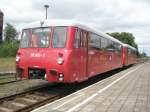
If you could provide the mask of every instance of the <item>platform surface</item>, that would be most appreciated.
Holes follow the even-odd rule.
[[[102,80],[90,86],[61,99],[49,104],[43,106],[32,111],[33,112],[150,112],[150,62],[147,62],[142,64],[131,67],[116,74],[112,76]]]

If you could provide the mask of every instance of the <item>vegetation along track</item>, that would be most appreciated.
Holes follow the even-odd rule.
[[[0,112],[26,112],[31,111],[31,110],[47,103],[51,102],[64,96],[63,94],[53,93],[49,93],[49,91],[53,90],[55,86],[50,85],[52,86],[46,85],[48,86],[45,86],[33,89],[34,90],[29,90],[25,92],[20,93],[5,97],[1,98],[0,101]]]

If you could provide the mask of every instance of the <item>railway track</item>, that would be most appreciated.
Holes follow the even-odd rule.
[[[15,82],[21,81],[20,78],[16,77],[16,75],[14,74],[1,74],[0,77],[0,85],[2,85]],[[23,80],[24,80],[24,79],[23,78]]]
[[[18,82],[23,81],[23,80],[13,80],[13,81],[1,82],[0,81],[0,85],[5,85],[6,84]],[[23,79],[25,80],[27,79]]]
[[[28,112],[35,108],[36,108],[45,104],[51,102],[64,96],[63,94],[49,94],[48,91],[49,90],[53,87],[50,86],[43,86],[45,87],[40,87],[33,90],[31,90],[24,92],[20,93],[5,97],[1,98],[0,99],[0,112]]]

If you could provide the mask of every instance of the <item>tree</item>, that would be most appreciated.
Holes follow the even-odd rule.
[[[144,52],[143,51],[140,55],[141,58],[147,57],[147,54]]]
[[[0,9],[0,45],[2,43],[3,39],[3,17],[4,15],[1,11]]]
[[[118,33],[120,32],[116,32],[112,33],[106,33],[109,35],[119,40],[124,43],[128,44],[138,49],[138,47],[135,41],[135,38],[132,33],[124,32]]]
[[[4,37],[5,37],[4,41],[10,43],[8,42],[12,42],[16,41],[17,31],[11,24],[7,23],[5,28],[4,31]]]

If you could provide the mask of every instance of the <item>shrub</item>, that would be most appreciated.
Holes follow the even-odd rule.
[[[12,43],[4,43],[0,44],[0,57],[15,57],[17,51],[19,47],[19,43],[18,42],[14,42]]]

